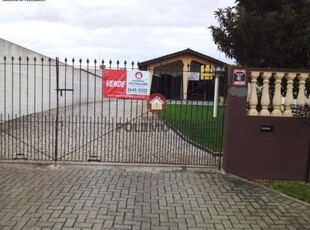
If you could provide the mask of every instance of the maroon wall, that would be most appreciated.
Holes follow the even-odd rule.
[[[295,118],[246,116],[246,103],[247,95],[236,95],[236,89],[243,91],[248,86],[232,86],[232,76],[233,66],[229,71],[228,79],[229,84],[228,91],[225,126],[224,149],[223,167],[226,172],[249,178],[274,179],[296,179],[305,180],[308,151],[309,145],[310,131],[309,120],[303,120]],[[273,126],[273,132],[261,132],[261,126]],[[235,87],[233,91],[231,87]],[[247,76],[250,74],[247,71]]]

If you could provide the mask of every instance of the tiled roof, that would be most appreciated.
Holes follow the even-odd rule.
[[[198,52],[188,48],[184,50],[170,54],[160,57],[146,61],[139,63],[139,67],[143,67],[154,63],[163,61],[166,59],[172,58],[183,55],[188,54],[201,58],[214,63],[222,66],[227,65],[227,64],[221,61],[211,57]]]

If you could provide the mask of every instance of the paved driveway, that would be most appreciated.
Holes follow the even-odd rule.
[[[92,160],[105,162],[128,163],[145,163],[218,166],[220,162],[220,157],[216,157],[207,150],[194,143],[176,129],[170,127],[153,114],[147,111],[146,101],[128,100],[104,100],[101,102],[83,104],[72,107],[60,108],[60,121],[58,129],[58,160],[85,162]],[[1,115],[0,119],[0,159],[12,160],[17,159],[52,161],[55,157],[55,150],[56,136],[55,132],[56,110],[55,109],[42,113],[37,113],[1,124]],[[194,122],[183,126],[182,130],[188,126],[201,134],[201,126],[206,124]],[[212,139],[213,132],[202,136],[204,140],[219,142]]]
[[[213,170],[183,170],[179,168],[148,168],[93,166],[43,166],[8,164],[0,163],[0,229],[310,229],[310,206],[304,204],[231,176]]]

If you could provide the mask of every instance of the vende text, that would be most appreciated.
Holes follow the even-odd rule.
[[[109,87],[120,87],[124,88],[126,85],[126,81],[119,81],[109,80],[106,82],[106,86]]]

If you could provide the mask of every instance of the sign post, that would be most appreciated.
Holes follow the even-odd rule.
[[[217,117],[218,107],[218,99],[219,83],[219,77],[217,74],[215,77],[215,83],[214,96],[213,111],[213,118],[216,118]]]
[[[219,93],[218,95],[219,87],[219,80],[220,74],[221,74],[225,71],[224,67],[216,67],[215,70],[215,86],[214,95],[213,112],[213,118],[216,118],[217,117],[218,109],[218,99]]]

